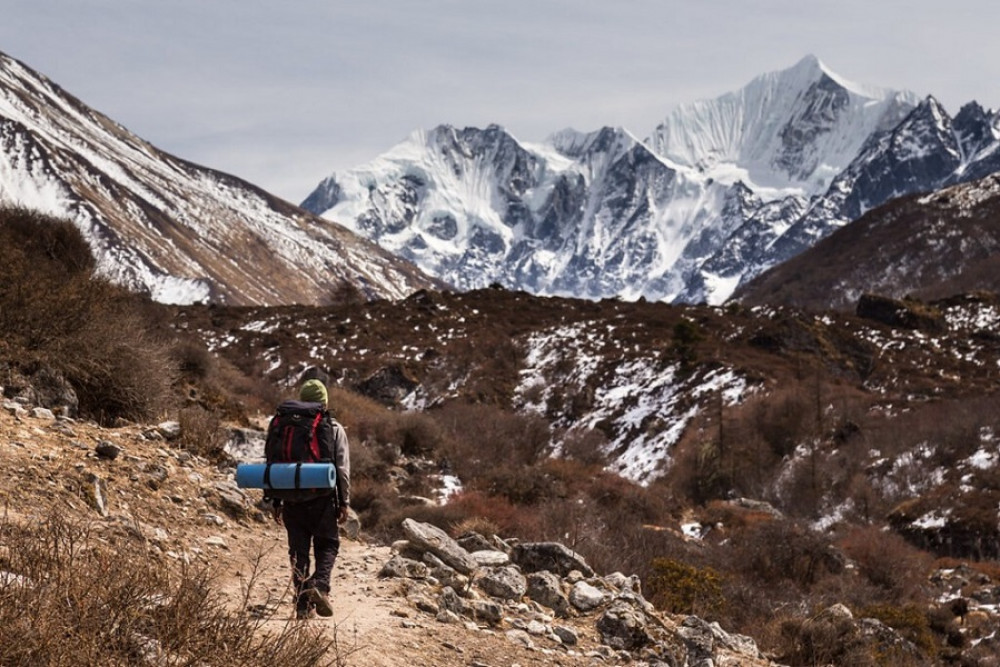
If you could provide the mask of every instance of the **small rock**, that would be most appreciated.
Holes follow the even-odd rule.
[[[436,619],[438,622],[446,624],[456,624],[461,623],[461,619],[454,611],[443,609],[437,613]]]
[[[476,583],[480,589],[492,596],[506,600],[519,600],[526,594],[527,584],[525,577],[513,566],[489,569]]]
[[[584,612],[592,610],[598,607],[605,602],[606,596],[604,592],[589,584],[585,581],[579,581],[572,587],[569,597],[570,603],[577,609]]]
[[[61,421],[53,424],[50,428],[54,431],[59,433],[67,437],[72,438],[76,438],[76,433],[70,424]]]
[[[470,555],[475,562],[481,567],[500,567],[510,564],[510,557],[505,553],[490,549],[488,550],[480,550],[471,552]]]
[[[578,636],[576,632],[565,626],[555,625],[552,629],[553,633],[559,638],[562,643],[568,646],[575,646],[578,642]]]
[[[566,617],[571,614],[571,606],[569,600],[563,592],[559,577],[549,571],[543,571],[530,574],[527,578],[527,594],[531,600],[552,610],[557,616]]]
[[[541,636],[548,634],[548,628],[542,623],[536,620],[528,621],[527,627],[525,629],[530,635]]]
[[[120,455],[123,450],[121,447],[107,440],[103,440],[98,442],[94,450],[98,456],[103,459],[112,460],[116,459]]]
[[[181,433],[181,427],[179,421],[166,421],[157,425],[158,432],[167,440],[173,440],[179,437]]]
[[[220,536],[210,536],[204,540],[204,544],[211,546],[219,547],[224,549],[228,549],[228,546],[224,538]]]
[[[391,558],[381,569],[378,576],[382,578],[399,578],[422,579],[426,578],[429,574],[428,568],[424,563],[412,560],[396,555]]]
[[[533,641],[526,631],[517,629],[507,630],[505,636],[510,642],[528,649],[535,649],[536,647]]]
[[[50,410],[46,408],[40,407],[34,407],[30,412],[31,416],[37,419],[44,419],[54,421],[56,417],[54,413]]]

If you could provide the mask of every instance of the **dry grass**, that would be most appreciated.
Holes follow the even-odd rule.
[[[21,526],[9,520],[0,521],[0,542],[5,556],[0,566],[0,664],[10,667],[108,665],[173,664],[268,666],[344,665],[334,640],[324,638],[306,624],[284,623],[277,631],[263,631],[269,616],[231,608],[215,587],[213,575],[208,569],[164,566],[140,539],[97,534],[92,524],[74,522],[54,512],[36,523]],[[243,602],[244,607],[254,583],[251,576]]]

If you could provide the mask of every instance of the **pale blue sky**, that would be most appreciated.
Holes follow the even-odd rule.
[[[523,141],[538,141],[566,126],[585,131],[616,124],[644,138],[675,105],[734,91],[761,73],[788,68],[810,52],[847,80],[935,95],[952,114],[973,98],[989,108],[1000,106],[1000,41],[996,37],[1000,6],[995,0],[835,0],[349,0],[0,0],[0,51],[17,58],[158,147],[185,159],[235,174],[298,204],[330,172],[366,163],[416,130],[444,123],[480,127],[497,122]]]

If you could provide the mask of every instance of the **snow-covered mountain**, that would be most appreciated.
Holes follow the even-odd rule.
[[[206,301],[247,304],[323,303],[346,282],[369,296],[397,298],[435,283],[412,266],[368,241],[230,175],[207,169],[166,154],[89,107],[22,63],[0,53],[0,204],[22,206],[72,220],[83,232],[95,252],[100,272],[117,282],[146,293],[158,301],[180,303]]]
[[[1000,168],[998,115],[970,103],[952,120],[933,98],[850,83],[810,55],[788,70],[761,75],[735,93],[677,108],[644,141],[622,128],[605,128],[588,134],[566,129],[538,145],[522,143],[498,126],[459,129],[445,126],[418,133],[366,166],[327,177],[303,203],[303,207],[341,223],[461,289],[496,284],[540,294],[593,298],[614,297],[720,303],[738,286],[893,197],[979,177]]]

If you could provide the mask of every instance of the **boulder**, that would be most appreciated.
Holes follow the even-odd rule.
[[[571,606],[569,600],[563,591],[560,579],[553,573],[545,571],[528,574],[527,580],[527,595],[534,601],[552,610],[556,615],[564,618],[571,615]]]
[[[631,651],[638,649],[650,644],[652,640],[648,631],[648,620],[645,614],[623,601],[617,601],[606,610],[597,621],[597,628],[605,644],[615,649]]]
[[[458,537],[456,541],[464,548],[471,552],[494,549],[494,545],[484,536],[473,531],[469,531]]]
[[[569,595],[569,601],[576,609],[585,612],[595,609],[605,602],[607,597],[605,592],[593,586],[585,581],[580,581],[573,585]]]
[[[461,573],[468,575],[476,571],[477,565],[468,552],[442,530],[430,524],[418,522],[408,518],[403,521],[402,526],[408,540],[412,546],[422,550],[431,552],[449,566]]]
[[[383,566],[378,575],[383,578],[399,578],[422,579],[426,578],[429,573],[429,569],[424,563],[408,559],[398,555],[395,555],[387,562]]]
[[[519,600],[526,594],[527,584],[525,577],[514,567],[508,566],[488,569],[477,581],[479,588],[490,596],[506,600]]]
[[[546,570],[562,576],[567,576],[572,570],[577,570],[589,577],[594,576],[594,572],[580,555],[560,543],[550,542],[528,543],[515,545],[512,550],[511,559],[516,564],[525,572],[537,572]]]
[[[485,550],[474,551],[470,553],[472,559],[476,562],[478,566],[485,567],[498,567],[510,564],[510,557],[504,552],[489,549]]]
[[[688,616],[678,629],[678,634],[684,642],[687,648],[693,664],[706,664],[714,658],[716,652],[721,649],[753,659],[757,659],[761,657],[755,642],[751,638],[741,635],[728,633],[722,630],[718,623],[710,623],[698,617]]]

